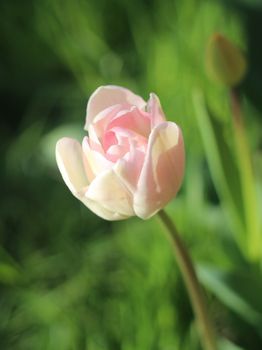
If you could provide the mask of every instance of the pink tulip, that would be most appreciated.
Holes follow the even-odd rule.
[[[135,215],[143,219],[149,218],[165,206],[171,199],[175,197],[181,185],[184,172],[184,147],[182,133],[178,126],[173,122],[166,121],[158,97],[152,93],[147,103],[140,97],[127,89],[116,86],[101,86],[93,93],[88,102],[85,128],[89,135],[84,138],[81,146],[79,142],[70,138],[63,138],[58,141],[56,147],[56,155],[57,163],[63,178],[73,195],[81,201],[97,215],[107,220],[121,220]]]

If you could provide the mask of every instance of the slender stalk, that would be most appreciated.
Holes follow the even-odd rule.
[[[203,292],[198,280],[192,261],[183,242],[180,237],[177,230],[175,225],[169,217],[164,210],[163,210],[158,213],[159,217],[166,228],[166,232],[174,250],[175,255],[185,283],[192,305],[194,311],[198,326],[200,334],[200,339],[204,350],[217,350],[215,335],[214,329],[208,314]]]
[[[261,256],[261,240],[259,216],[257,208],[257,203],[255,183],[252,161],[245,128],[243,115],[242,115],[240,99],[237,90],[232,88],[230,92],[233,126],[236,153],[242,189],[243,200],[245,208],[245,219],[248,239],[247,246],[250,258],[255,261],[259,260]]]

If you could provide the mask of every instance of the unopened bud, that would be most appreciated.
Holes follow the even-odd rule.
[[[237,47],[225,37],[218,33],[215,33],[210,39],[207,47],[206,56],[206,64],[207,72],[210,78],[229,87],[235,86],[239,84],[245,75],[247,69],[247,65],[246,60],[241,50]]]

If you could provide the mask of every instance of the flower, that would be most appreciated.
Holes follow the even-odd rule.
[[[116,86],[101,86],[91,96],[87,105],[87,111],[85,128],[89,135],[83,138],[82,147],[79,142],[70,138],[63,138],[58,141],[56,147],[56,158],[59,169],[66,184],[74,196],[84,203],[89,209],[99,216],[107,220],[120,220],[135,216],[145,219],[149,218],[165,206],[171,199],[175,197],[181,185],[184,172],[184,144],[181,130],[175,123],[166,120],[158,98],[155,94],[151,93],[148,103],[128,89]]]

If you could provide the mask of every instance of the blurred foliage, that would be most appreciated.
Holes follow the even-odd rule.
[[[144,222],[135,218],[119,223],[108,223],[96,217],[78,202],[65,187],[55,164],[54,149],[56,141],[63,135],[82,139],[86,103],[89,95],[98,85],[111,83],[126,86],[146,98],[152,90],[159,95],[167,116],[182,126],[187,152],[187,172],[179,197],[166,208],[179,227],[198,267],[199,276],[207,290],[210,310],[220,337],[222,350],[246,349],[258,350],[262,348],[261,226],[258,236],[253,236],[245,215],[253,199],[246,200],[236,159],[228,91],[223,87],[214,85],[206,76],[204,60],[208,38],[215,32],[220,32],[245,51],[249,64],[248,74],[240,89],[247,134],[255,167],[256,191],[259,208],[256,218],[261,214],[262,172],[261,131],[262,95],[262,49],[260,42],[262,31],[262,10],[260,1],[250,0],[219,1],[215,0],[154,1],[100,0],[39,0],[22,2],[14,1],[0,3],[0,35],[1,147],[0,257],[0,348],[6,350],[49,350],[84,349],[93,350],[200,349],[191,308],[171,251],[156,218]],[[258,253],[253,257],[250,243]]]

